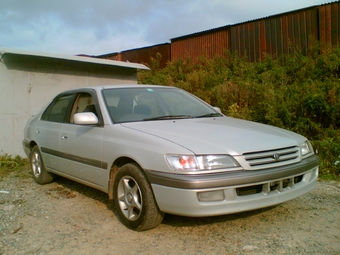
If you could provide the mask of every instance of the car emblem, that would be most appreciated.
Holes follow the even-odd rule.
[[[274,153],[272,157],[276,162],[279,160],[280,156],[278,153]]]

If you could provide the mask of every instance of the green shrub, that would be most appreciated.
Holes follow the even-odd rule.
[[[339,169],[340,163],[338,163],[340,154],[339,150],[340,106],[340,47],[330,48],[325,49],[322,55],[320,49],[316,43],[314,47],[306,57],[298,52],[275,59],[268,57],[259,62],[251,63],[245,58],[241,58],[234,54],[227,52],[222,56],[217,56],[211,60],[202,56],[196,62],[189,58],[176,60],[168,63],[165,68],[160,69],[155,58],[152,63],[150,71],[139,71],[139,83],[164,85],[180,87],[198,96],[210,104],[221,108],[222,112],[230,116],[254,121],[281,127],[301,134],[310,139],[318,150],[322,161],[320,171],[321,176],[336,178],[340,177]]]
[[[23,158],[19,156],[12,157],[11,155],[5,154],[1,156],[0,157],[0,180],[5,177],[9,176],[13,176],[17,177],[26,178],[30,176],[30,172],[29,171],[30,167],[29,165],[29,161],[27,158]]]
[[[312,141],[315,150],[317,150],[321,160],[321,166],[320,164],[321,171],[321,175],[326,178],[330,178],[332,179],[336,176],[340,177],[340,130],[329,129],[324,132],[324,138],[317,140]]]

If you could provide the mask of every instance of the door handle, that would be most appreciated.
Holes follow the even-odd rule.
[[[65,135],[61,137],[63,138],[61,139],[65,139],[69,138]]]

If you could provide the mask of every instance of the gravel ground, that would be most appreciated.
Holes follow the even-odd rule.
[[[62,178],[50,184],[41,186],[35,183],[32,178],[24,179],[9,177],[0,183],[0,254],[73,254],[222,254],[340,254],[340,182],[318,182],[317,187],[309,194],[277,206],[245,213],[205,218],[194,218],[166,215],[162,224],[157,228],[143,232],[134,232],[124,227],[114,216],[112,203],[108,201],[107,195],[93,189]]]

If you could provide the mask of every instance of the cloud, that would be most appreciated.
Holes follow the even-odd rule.
[[[188,0],[184,1],[180,0],[117,0],[113,1],[105,0],[60,0],[56,1],[36,0],[0,0],[0,46],[5,47],[65,54],[102,54],[167,42],[173,38],[222,26],[246,21],[327,2],[323,0],[259,0],[255,1],[251,0]]]

